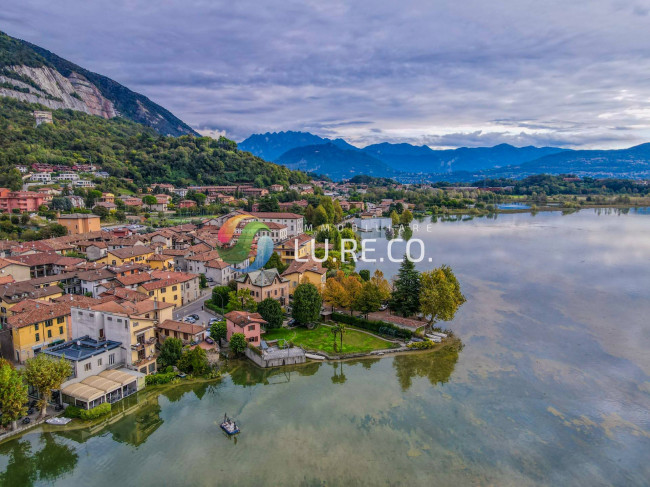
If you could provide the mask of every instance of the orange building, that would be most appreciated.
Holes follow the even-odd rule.
[[[82,234],[101,230],[100,217],[93,214],[71,214],[67,215],[62,215],[58,217],[58,223],[68,228],[68,234]]]

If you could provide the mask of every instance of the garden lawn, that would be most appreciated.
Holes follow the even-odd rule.
[[[380,350],[393,348],[397,345],[377,337],[348,327],[343,337],[343,351],[334,351],[333,341],[334,337],[331,331],[332,327],[320,324],[315,330],[310,330],[300,327],[292,329],[281,328],[268,330],[262,337],[265,340],[285,339],[293,343],[306,349],[322,351],[330,355],[369,352],[375,350]],[[337,347],[340,343],[340,338],[337,334]]]

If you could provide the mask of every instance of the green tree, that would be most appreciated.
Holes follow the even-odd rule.
[[[230,351],[231,351],[236,355],[243,354],[247,347],[247,343],[245,335],[242,333],[234,333],[231,337],[229,344]]]
[[[394,210],[390,213],[390,217],[392,222],[392,226],[398,226],[400,223],[400,217],[398,213]]]
[[[267,323],[266,328],[270,329],[279,328],[283,325],[284,315],[280,303],[276,300],[272,298],[267,298],[257,305],[257,311]]]
[[[205,375],[209,370],[210,366],[208,361],[206,352],[202,347],[197,346],[192,349],[186,348],[183,352],[178,362],[178,368],[183,372],[194,375]]]
[[[2,418],[3,422],[11,422],[12,426],[12,430],[16,430],[16,421],[26,413],[26,405],[28,401],[28,389],[19,372],[7,363],[0,366],[0,409],[2,412]]]
[[[227,336],[227,323],[224,321],[218,321],[220,322],[215,322],[211,325],[210,330],[210,337],[216,341],[220,344],[222,339],[225,339]]]
[[[93,207],[92,210],[95,215],[99,216],[101,220],[105,220],[105,219],[109,214],[109,210],[106,208],[102,206],[96,205],[98,206]]]
[[[207,288],[208,286],[207,279],[204,273],[200,273],[199,276],[199,280],[200,288],[203,289]]]
[[[254,312],[256,310],[257,304],[249,289],[243,288],[236,291],[229,292],[229,299],[227,309],[229,312],[234,310]]]
[[[314,211],[311,224],[316,227],[323,225],[329,222],[329,218],[325,209],[322,205],[319,205]]]
[[[166,338],[161,346],[159,355],[157,360],[159,368],[163,369],[169,366],[177,366],[178,362],[181,357],[183,350],[183,344],[181,339],[172,337]]]
[[[431,271],[422,273],[421,278],[420,301],[420,308],[423,314],[428,317],[428,321],[430,328],[435,323],[439,321],[448,321],[452,320],[456,312],[466,300],[461,291],[460,285],[455,275],[449,266],[444,265]]]
[[[157,204],[157,200],[155,196],[153,195],[144,195],[142,199],[143,204],[150,208],[152,206]]]
[[[370,280],[370,271],[366,269],[364,269],[359,271],[359,275],[363,281],[367,281],[366,282]]]
[[[229,301],[230,297],[229,295],[231,291],[230,287],[226,286],[215,286],[212,291],[212,303],[222,308],[226,308]]]
[[[413,220],[413,216],[411,212],[407,209],[405,210],[404,210],[400,216],[400,223],[403,225],[408,225]]]
[[[310,283],[304,283],[297,286],[294,292],[292,308],[292,317],[300,324],[306,324],[317,321],[319,319],[322,300],[320,295],[316,286]]]
[[[102,192],[98,190],[94,189],[89,189],[86,195],[85,202],[85,204],[87,208],[91,208],[95,205],[96,201],[102,197]]]
[[[364,283],[359,293],[356,298],[355,307],[358,311],[362,312],[367,317],[369,313],[378,311],[382,302],[380,289],[372,282],[369,281]]]
[[[28,383],[32,385],[38,392],[40,396],[39,404],[41,411],[41,417],[45,417],[47,404],[51,398],[52,390],[59,388],[65,379],[71,375],[72,369],[68,361],[63,358],[59,360],[55,360],[44,354],[39,354],[34,357],[27,360],[25,370],[25,377]]]
[[[405,317],[413,315],[419,311],[420,277],[419,273],[415,268],[414,263],[405,255],[399,270],[398,275],[394,283],[390,306],[392,310]]]
[[[284,264],[281,259],[281,258],[277,252],[273,252],[268,262],[264,266],[265,269],[273,269],[273,268],[277,269],[280,274],[288,268],[288,264]]]

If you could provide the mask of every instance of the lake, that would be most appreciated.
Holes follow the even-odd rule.
[[[505,214],[494,217],[420,223],[412,238],[424,242],[427,257],[417,265],[422,271],[445,263],[453,266],[468,301],[449,325],[464,342],[464,349],[335,363],[319,363],[279,370],[261,370],[243,362],[234,365],[231,374],[219,383],[177,387],[149,400],[136,412],[98,431],[34,432],[0,445],[0,484],[15,486],[48,484],[113,486],[118,485],[468,485],[543,486],[648,485],[650,441],[650,215],[644,211],[584,210],[569,214],[553,212]],[[236,440],[226,438],[217,426],[225,411],[238,420],[243,432]],[[383,229],[363,233],[364,238],[374,238],[377,258],[386,250]],[[400,264],[388,262],[378,264],[387,277],[394,275]],[[405,247],[398,241],[392,250],[399,256]],[[359,264],[357,268],[374,270],[374,264]]]

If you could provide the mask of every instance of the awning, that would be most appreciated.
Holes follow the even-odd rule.
[[[137,377],[134,375],[116,370],[106,370],[99,373],[98,376],[118,383],[123,386],[131,383],[137,380]]]
[[[61,393],[83,401],[89,402],[104,396],[106,393],[102,390],[96,388],[82,383],[75,383],[64,388]]]
[[[122,384],[109,379],[95,375],[87,378],[81,381],[81,383],[85,384],[108,393],[121,388]]]

